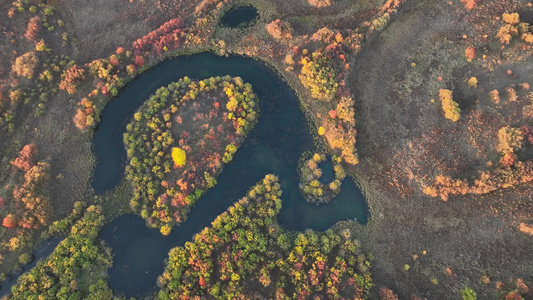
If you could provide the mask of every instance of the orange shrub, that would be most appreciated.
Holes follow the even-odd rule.
[[[452,91],[445,89],[441,89],[439,93],[439,98],[441,102],[443,111],[446,118],[452,121],[452,122],[456,122],[460,117],[460,110],[458,105],[453,99],[452,95]]]
[[[292,29],[289,23],[278,19],[274,21],[265,25],[267,31],[270,35],[276,39],[291,39],[292,37]]]
[[[320,8],[321,7],[326,7],[331,5],[331,0],[308,0],[308,3],[312,6]]]
[[[15,228],[17,225],[17,220],[15,216],[11,214],[10,214],[4,218],[2,224],[4,227],[9,228]]]

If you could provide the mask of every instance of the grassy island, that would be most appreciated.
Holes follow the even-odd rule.
[[[317,204],[329,202],[340,190],[342,182],[346,175],[345,171],[341,164],[341,160],[338,156],[331,157],[333,166],[334,177],[331,182],[322,182],[321,178],[323,174],[323,170],[319,166],[326,161],[326,155],[324,154],[314,153],[311,158],[305,159],[300,163],[299,170],[301,182],[299,186],[300,189],[307,201]]]
[[[149,226],[159,228],[164,235],[169,234],[173,225],[184,221],[187,217],[187,213],[201,195],[216,184],[216,177],[224,165],[230,162],[245,136],[255,124],[259,112],[256,97],[250,85],[245,83],[238,77],[219,77],[196,81],[186,77],[176,82],[161,88],[136,112],[124,135],[129,163],[126,168],[127,178],[133,183],[134,195],[130,205],[132,209],[146,219]]]

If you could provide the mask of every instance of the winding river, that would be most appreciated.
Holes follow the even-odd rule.
[[[148,70],[126,85],[115,99],[109,102],[102,114],[102,119],[94,137],[94,151],[98,162],[94,170],[93,187],[98,194],[112,189],[123,179],[126,156],[122,138],[126,125],[143,102],[158,88],[185,76],[195,79],[226,75],[239,76],[246,82],[251,83],[254,91],[258,95],[261,114],[256,125],[238,151],[232,162],[227,165],[217,179],[217,185],[200,198],[191,212],[187,221],[174,229],[171,235],[164,237],[156,230],[147,228],[143,220],[135,215],[124,215],[114,220],[103,229],[101,236],[114,250],[114,265],[109,271],[109,285],[116,293],[128,296],[142,296],[155,290],[157,276],[163,272],[165,258],[171,248],[182,245],[203,228],[209,226],[213,219],[246,194],[247,190],[269,173],[278,175],[283,192],[282,199],[283,206],[278,217],[279,224],[287,230],[325,230],[341,220],[354,219],[366,225],[368,210],[364,197],[352,179],[348,176],[343,182],[340,193],[327,205],[315,206],[304,201],[298,189],[299,178],[297,171],[298,161],[304,152],[314,150],[314,145],[307,120],[301,110],[298,99],[293,90],[272,70],[260,61],[239,56],[219,57],[212,53],[205,52],[168,60]]]

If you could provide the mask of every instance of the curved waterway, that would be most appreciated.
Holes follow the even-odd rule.
[[[18,279],[21,275],[35,267],[39,260],[43,258],[48,257],[62,240],[62,238],[52,238],[42,242],[37,246],[33,252],[33,260],[28,264],[22,266],[21,270],[17,274],[13,274],[7,279],[0,283],[0,298],[1,298],[11,293],[11,287],[16,284]]]
[[[354,219],[366,225],[368,210],[364,197],[352,179],[347,176],[341,187],[341,191],[329,204],[317,206],[305,202],[298,189],[299,177],[297,171],[298,160],[305,151],[314,151],[314,145],[307,120],[301,110],[298,99],[293,90],[272,70],[263,63],[250,58],[238,56],[220,57],[208,52],[198,54],[179,57],[162,63],[148,70],[126,85],[120,92],[117,98],[109,102],[102,114],[102,119],[94,138],[94,149],[97,160],[93,181],[94,190],[100,194],[115,187],[123,179],[126,154],[122,140],[126,125],[143,102],[158,88],[185,76],[196,79],[227,75],[238,76],[250,84],[259,98],[260,116],[256,125],[237,152],[232,162],[226,165],[217,179],[217,185],[200,198],[191,212],[186,222],[174,228],[170,236],[162,236],[159,231],[147,228],[143,219],[135,215],[124,215],[114,220],[103,229],[101,236],[114,250],[114,265],[109,271],[109,285],[116,293],[128,296],[142,296],[155,290],[157,276],[163,272],[165,259],[170,249],[182,245],[205,227],[210,225],[213,219],[246,194],[247,190],[269,173],[277,174],[282,190],[282,208],[276,220],[284,229],[301,231],[307,229],[322,231],[342,220]]]

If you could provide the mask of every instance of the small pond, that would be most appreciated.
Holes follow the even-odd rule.
[[[220,21],[221,27],[238,28],[244,28],[249,27],[254,25],[259,17],[259,14],[257,8],[251,5],[245,5],[243,6],[238,6],[234,7],[229,10],[221,17]]]
[[[102,114],[102,120],[94,136],[94,152],[98,162],[94,170],[93,187],[100,194],[113,188],[123,179],[126,157],[122,136],[128,123],[137,109],[158,88],[185,76],[196,79],[227,75],[240,77],[252,86],[259,99],[260,115],[258,122],[234,157],[233,161],[226,165],[217,179],[217,185],[200,198],[191,212],[187,221],[174,229],[171,235],[164,237],[156,230],[147,228],[143,219],[134,215],[125,215],[114,220],[103,229],[101,236],[114,250],[114,266],[109,270],[109,285],[118,295],[139,296],[154,291],[157,277],[163,272],[165,258],[171,248],[182,245],[203,228],[209,226],[213,219],[246,194],[247,190],[269,173],[278,175],[282,191],[282,208],[278,217],[279,224],[289,230],[304,230],[308,228],[321,231],[325,230],[341,220],[354,219],[366,225],[368,210],[365,199],[352,178],[348,177],[343,182],[340,192],[329,204],[318,206],[304,202],[299,190],[298,160],[305,151],[316,151],[306,118],[300,108],[299,101],[293,90],[272,70],[262,62],[239,56],[220,57],[208,52],[179,57],[162,63],[148,70],[126,85],[120,92],[117,98],[109,102]]]
[[[331,182],[335,179],[335,176],[333,164],[329,155],[326,160],[318,165],[318,167],[322,170],[322,174],[320,178],[319,177],[319,182],[323,184],[327,184]]]

